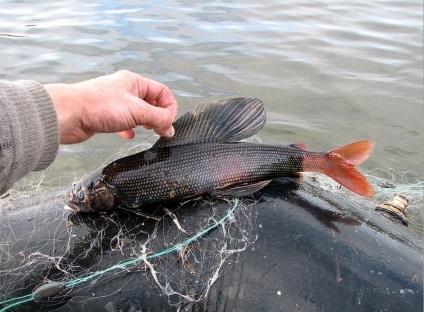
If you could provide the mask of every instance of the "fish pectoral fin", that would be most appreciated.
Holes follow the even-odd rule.
[[[262,181],[252,184],[233,185],[219,189],[217,189],[211,193],[212,196],[221,197],[241,197],[249,195],[263,188],[271,182],[273,180],[265,180],[267,181]]]
[[[265,123],[266,117],[263,104],[259,99],[246,97],[239,97],[237,98],[227,98],[215,100],[207,103],[201,104],[189,112],[178,118],[174,124],[175,134],[172,138],[167,138],[161,137],[153,146],[153,148],[159,148],[190,144],[235,142],[245,139],[254,135],[262,128]]]
[[[294,148],[297,148],[303,150],[308,150],[308,148],[306,144],[301,142],[297,142],[299,143],[293,143],[287,146]]]

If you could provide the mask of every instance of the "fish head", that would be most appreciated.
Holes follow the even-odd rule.
[[[74,213],[79,212],[93,212],[108,211],[113,209],[115,205],[115,196],[108,185],[99,177],[96,175],[91,175],[74,184],[72,190],[66,201],[65,209]]]

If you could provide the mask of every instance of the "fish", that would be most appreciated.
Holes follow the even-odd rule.
[[[151,205],[159,205],[207,195],[214,197],[243,197],[256,192],[264,187],[274,179],[304,172],[319,172],[327,175],[348,189],[361,196],[374,197],[374,189],[364,176],[354,168],[365,161],[371,154],[375,144],[370,141],[360,141],[324,152],[309,151],[305,143],[296,143],[289,145],[274,145],[241,141],[258,133],[267,120],[263,102],[256,98],[237,97],[220,99],[201,104],[179,118],[174,123],[175,135],[171,138],[160,137],[150,149],[118,159],[94,171],[74,185],[66,201],[65,209],[74,212],[109,211],[117,207],[134,208],[141,208]]]

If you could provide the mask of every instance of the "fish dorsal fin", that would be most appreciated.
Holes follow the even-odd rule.
[[[236,142],[254,135],[262,128],[265,123],[266,117],[262,101],[255,98],[240,97],[238,98],[228,98],[215,100],[207,103],[201,104],[189,112],[177,119],[173,125],[175,130],[175,135],[169,139],[162,137],[155,143],[153,147],[167,147],[198,143],[229,142]]]

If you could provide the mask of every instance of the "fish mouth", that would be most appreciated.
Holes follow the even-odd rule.
[[[67,202],[64,207],[64,209],[73,213],[76,213],[80,211],[80,208],[76,205],[70,202]]]

